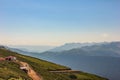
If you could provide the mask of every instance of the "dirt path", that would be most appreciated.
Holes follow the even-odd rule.
[[[54,71],[50,71],[48,72],[57,73],[77,73],[81,71],[73,70],[56,70]]]
[[[34,80],[43,80],[41,76],[38,76],[36,72],[30,67],[28,63],[20,61],[19,63],[21,68],[22,67],[25,68],[27,71],[28,76],[32,78]]]

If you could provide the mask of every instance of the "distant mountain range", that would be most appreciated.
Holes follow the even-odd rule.
[[[59,52],[73,49],[77,48],[81,48],[82,47],[96,45],[107,44],[107,42],[96,43],[94,42],[92,43],[67,43],[61,46],[56,47],[48,51],[53,52]]]
[[[9,45],[9,47],[19,49],[26,52],[38,52],[36,53],[40,52],[38,53],[42,52],[55,48],[54,46],[50,46],[42,45],[44,46],[40,45],[28,45],[30,46],[24,45]]]
[[[75,43],[67,44],[64,45],[53,49],[45,52],[41,54],[44,55],[48,55],[48,54],[52,56],[61,55],[67,55],[65,56],[70,55],[75,55],[82,56],[80,55],[89,56],[107,56],[116,57],[120,57],[120,42],[112,42],[108,43],[82,43],[84,44],[78,43],[79,44]],[[66,50],[68,49],[68,46],[70,50]],[[73,46],[73,47],[70,46],[74,45]],[[77,45],[76,47],[74,46]]]

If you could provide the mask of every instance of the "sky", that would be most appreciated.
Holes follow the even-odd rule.
[[[100,42],[109,41],[107,42],[114,41],[120,41],[120,0],[0,0],[0,44],[7,45],[54,45],[60,45],[65,43],[78,42]]]

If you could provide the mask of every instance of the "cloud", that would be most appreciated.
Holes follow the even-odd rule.
[[[109,34],[107,33],[103,33],[101,36],[105,38],[109,37]]]

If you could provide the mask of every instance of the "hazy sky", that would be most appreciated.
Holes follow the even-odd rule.
[[[9,45],[9,44],[16,45],[58,45],[71,42],[93,42],[114,41],[119,41],[120,39],[120,0],[0,0],[0,44]]]

